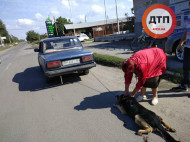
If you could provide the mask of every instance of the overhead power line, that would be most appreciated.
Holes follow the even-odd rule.
[[[9,30],[35,30],[37,29],[30,28],[27,28],[23,29],[6,29]],[[47,29],[43,27],[44,28],[40,27],[38,28],[41,29]]]

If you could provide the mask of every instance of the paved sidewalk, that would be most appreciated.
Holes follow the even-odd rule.
[[[130,57],[133,53],[132,51],[128,50],[121,50],[123,49],[119,50],[107,49],[101,49],[89,47],[87,47],[85,48],[95,53],[103,54],[113,56],[119,57],[125,59]]]
[[[171,132],[170,134],[176,137],[180,140],[182,141],[186,141],[189,139],[190,125],[190,121],[188,118],[190,117],[190,113],[189,108],[188,110],[190,99],[187,97],[190,95],[190,91],[186,92],[173,92],[169,90],[173,87],[178,86],[178,85],[164,79],[162,79],[160,83],[158,93],[159,101],[158,105],[154,106],[148,104],[147,102],[151,103],[152,93],[151,88],[147,88],[147,90],[146,94],[148,98],[148,100],[140,102],[142,105],[160,115],[175,128],[176,128],[177,132],[173,134]],[[123,50],[125,49],[118,50],[114,50],[110,48],[96,48],[99,46],[95,44],[95,48],[93,48],[92,43],[89,47],[88,44],[83,44],[85,48],[95,53],[104,54],[119,57],[125,59],[130,57],[130,56],[134,53],[129,50]],[[169,56],[169,61],[167,62],[167,66],[174,67],[178,66],[179,68],[182,64],[176,60],[174,56]],[[133,79],[130,86],[130,91],[132,91],[136,84],[137,80],[133,77]],[[140,92],[135,96],[137,97],[140,93]],[[178,63],[180,64],[175,64]]]
[[[124,41],[108,42],[101,42],[85,41],[87,42],[82,42],[83,46],[88,49],[94,52],[94,53],[105,54],[118,57],[125,59],[129,58],[133,53],[130,49],[130,41]],[[183,64],[182,62],[178,61],[174,55],[166,55],[168,56],[167,67],[171,68],[178,69],[182,68]]]

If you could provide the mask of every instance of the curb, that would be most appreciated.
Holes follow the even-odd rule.
[[[166,71],[166,74],[171,75],[176,77],[180,77],[182,76],[178,73],[170,71]]]

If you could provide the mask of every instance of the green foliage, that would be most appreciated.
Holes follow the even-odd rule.
[[[10,43],[9,39],[10,37],[8,31],[7,32],[6,27],[3,23],[1,19],[0,22],[0,36],[2,37],[6,37],[5,41],[4,39],[5,43]]]
[[[56,19],[56,26],[55,23],[53,24],[54,30],[54,35],[57,36],[64,36],[63,31],[65,32],[64,29],[64,25],[67,24],[71,24],[73,23],[69,20],[71,19],[62,18],[60,15],[60,17]],[[57,29],[57,34],[56,31],[56,27]]]
[[[86,31],[86,29],[80,29],[80,31],[79,29],[80,33],[85,33]]]
[[[32,30],[30,31],[29,31],[25,34],[27,35],[26,40],[29,42],[39,41],[40,35]]]
[[[16,37],[12,35],[11,36],[11,41],[12,43],[19,42],[19,39]]]
[[[99,64],[101,64],[107,66],[116,67],[120,68],[122,63],[123,63],[124,59],[122,58],[117,57],[113,56],[98,54],[99,53],[94,53],[95,59],[95,61]]]
[[[10,48],[10,46],[6,46],[8,47],[0,48],[0,51],[3,51]]]
[[[130,33],[133,33],[134,31],[134,29],[135,17],[129,17],[127,12],[126,14],[125,12],[125,16],[127,20],[127,22],[125,22],[124,29],[125,30],[129,30]]]
[[[172,75],[167,74],[163,74],[162,77],[162,78],[170,81],[176,84],[180,84],[181,82],[181,77],[177,77]]]
[[[44,35],[40,35],[40,40],[47,38],[48,38],[47,35],[43,34]]]
[[[16,44],[8,44],[8,46],[1,48],[0,47],[0,51],[3,51],[12,47],[16,46]]]

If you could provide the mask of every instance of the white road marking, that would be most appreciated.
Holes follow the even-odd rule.
[[[5,70],[8,70],[11,65],[11,63],[9,63]]]

